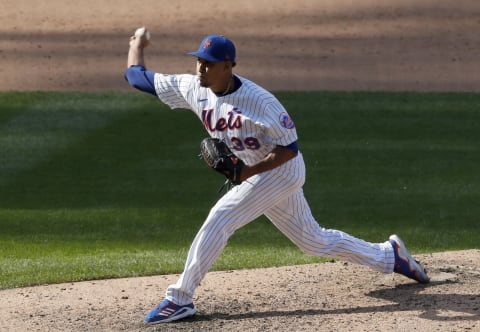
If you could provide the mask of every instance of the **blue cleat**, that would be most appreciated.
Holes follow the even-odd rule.
[[[396,235],[392,235],[388,238],[394,250],[395,259],[394,268],[394,272],[401,274],[416,281],[420,283],[429,283],[430,280],[421,264],[412,257],[406,248],[402,240]]]
[[[186,305],[181,306],[174,303],[166,299],[153,309],[145,316],[144,321],[145,324],[150,324],[165,323],[182,319],[188,317],[192,316],[197,312],[193,304],[193,303]]]

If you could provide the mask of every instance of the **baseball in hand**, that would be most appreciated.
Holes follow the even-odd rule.
[[[144,36],[146,40],[150,40],[150,32],[144,27],[140,28],[139,28],[135,31],[135,35],[136,37],[140,37]]]
[[[141,27],[136,30],[134,34],[135,37],[138,38],[142,39],[143,45],[146,46],[148,45],[151,37],[150,33],[145,27]]]

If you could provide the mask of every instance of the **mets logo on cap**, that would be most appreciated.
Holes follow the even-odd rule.
[[[208,39],[204,42],[203,47],[204,49],[210,47],[212,42],[210,41],[212,40]]]
[[[282,112],[279,118],[281,126],[288,129],[293,129],[295,126],[293,121],[290,117],[286,112]]]

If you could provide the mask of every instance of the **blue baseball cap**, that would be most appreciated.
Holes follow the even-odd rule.
[[[217,35],[209,35],[203,39],[197,51],[195,52],[190,52],[187,54],[212,62],[218,62],[229,61],[235,64],[235,56],[236,54],[235,47],[232,41],[227,38],[223,36]]]

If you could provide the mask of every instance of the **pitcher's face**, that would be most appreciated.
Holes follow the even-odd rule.
[[[201,86],[210,88],[214,91],[221,89],[225,86],[225,83],[231,76],[230,70],[227,62],[211,62],[197,57],[197,75],[199,79]]]

